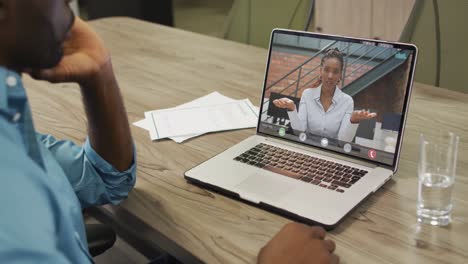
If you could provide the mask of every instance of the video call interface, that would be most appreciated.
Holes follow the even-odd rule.
[[[262,133],[329,150],[393,166],[399,142],[407,88],[414,55],[412,50],[402,49],[391,44],[357,40],[346,42],[331,38],[327,39],[276,31],[273,35],[261,110],[261,119],[258,130]]]

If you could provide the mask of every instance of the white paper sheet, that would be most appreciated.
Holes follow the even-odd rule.
[[[198,106],[209,105],[228,103],[232,102],[236,102],[237,100],[227,97],[223,95],[218,92],[215,92],[199,98],[187,103],[178,106],[175,108],[182,108]],[[153,138],[156,136],[151,136],[153,132],[151,132],[151,128],[153,125],[151,119],[146,119],[145,119],[132,123],[136,126],[144,129],[149,131],[150,133],[150,137]],[[199,136],[205,133],[197,133],[199,134],[194,134],[183,136],[171,137],[169,138],[173,140],[178,143],[181,143],[191,138]],[[259,112],[259,107],[254,107],[257,116]],[[256,126],[256,122],[255,124],[252,128]]]
[[[151,120],[147,120],[146,118],[144,119],[143,119],[139,121],[133,123],[133,125],[137,126],[138,127],[142,128],[148,131],[152,130],[151,129]]]
[[[248,99],[228,103],[189,107],[159,110],[145,113],[145,118],[152,120],[151,135],[151,139],[154,140],[170,137],[179,136],[187,136],[197,134],[245,128],[255,127],[258,119],[258,114],[255,108]]]

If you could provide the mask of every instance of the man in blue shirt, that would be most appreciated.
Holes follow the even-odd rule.
[[[109,203],[115,204],[126,198],[135,183],[135,154],[125,110],[113,72],[110,57],[96,34],[82,21],[74,18],[66,0],[0,0],[0,199],[2,212],[0,219],[0,263],[86,263],[93,262],[88,250],[82,214],[82,208]],[[28,72],[35,78],[52,82],[75,82],[80,84],[83,102],[86,110],[88,123],[88,138],[82,147],[68,141],[58,140],[51,136],[38,134],[35,130],[27,98],[20,76],[21,72]]]
[[[110,57],[101,40],[87,24],[74,16],[68,6],[70,0],[0,0],[0,201],[1,205],[0,228],[0,263],[93,263],[87,244],[81,210],[89,206],[110,203],[115,204],[126,198],[135,183],[135,153],[126,115],[116,79],[113,73]],[[88,121],[88,138],[82,147],[68,141],[58,140],[51,136],[39,134],[35,131],[27,97],[20,77],[20,73],[28,73],[34,78],[51,82],[74,82],[79,83]],[[258,263],[338,263],[338,258],[334,253],[335,243],[325,239],[325,231],[318,227],[309,227],[297,223],[287,225],[259,252]]]

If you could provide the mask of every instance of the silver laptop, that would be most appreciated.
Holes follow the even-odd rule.
[[[186,172],[185,177],[188,181],[302,222],[321,225],[328,229],[332,229],[363,200],[384,185],[397,171],[418,51],[414,45],[348,37],[275,29],[272,33],[256,134],[192,169]]]

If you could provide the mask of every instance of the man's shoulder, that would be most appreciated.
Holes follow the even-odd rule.
[[[0,201],[2,201],[2,216],[0,219],[0,224],[2,228],[0,231],[0,244],[2,244],[2,250],[12,252],[21,252],[22,247],[31,252],[52,252],[53,246],[56,241],[55,230],[57,204],[59,200],[56,194],[51,190],[48,182],[48,178],[44,171],[29,158],[28,155],[19,151],[17,146],[10,141],[4,141],[5,135],[0,133],[1,146],[0,153]],[[36,259],[40,257],[46,257],[46,255],[38,255]],[[36,242],[38,237],[40,237],[40,243]]]
[[[0,163],[0,201],[9,201],[8,211],[13,210],[29,210],[32,208],[42,208],[47,211],[54,211],[50,204],[51,198],[56,196],[50,185],[48,176],[44,170],[28,156],[23,146],[18,145],[14,141],[8,139],[8,136],[1,132],[0,133]]]
[[[25,150],[23,145],[18,143],[15,138],[11,139],[10,135],[0,132],[0,145],[2,146],[0,149],[0,175],[11,175],[8,177],[15,177],[22,178],[28,174],[32,174],[39,173],[42,171],[39,166],[35,164],[33,160],[29,157]],[[0,182],[4,180],[0,178]]]
[[[2,146],[0,150],[4,150],[5,149],[3,145],[8,143],[9,142],[15,144],[22,144],[21,141],[21,136],[19,130],[17,129],[15,124],[14,124],[9,120],[8,120],[6,116],[0,114],[0,146]]]
[[[4,178],[0,178],[0,185],[4,185],[3,183],[8,179],[15,179],[15,181],[11,181],[12,185],[21,181],[26,182],[28,177],[35,178],[33,174],[43,173],[39,166],[35,164],[33,160],[28,156],[20,133],[15,126],[3,117],[0,117],[0,175],[9,176]]]
[[[10,162],[12,159],[15,160],[19,158],[23,158],[27,155],[21,134],[15,125],[7,120],[4,116],[0,115],[0,164],[7,166],[12,165]],[[0,172],[4,167],[5,166],[0,166]]]

